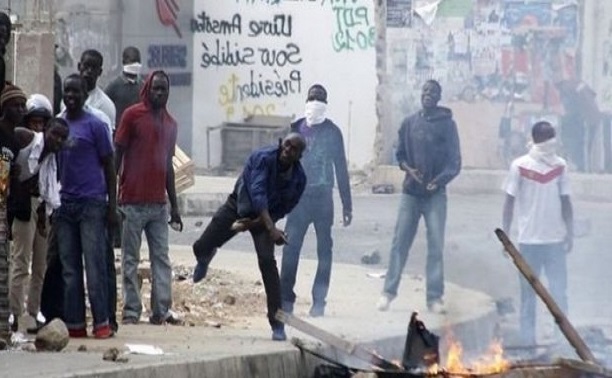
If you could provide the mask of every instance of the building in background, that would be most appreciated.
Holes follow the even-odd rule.
[[[313,83],[321,83],[335,94],[328,114],[343,130],[350,168],[362,168],[377,164],[393,164],[394,141],[402,118],[419,107],[420,85],[428,78],[438,79],[444,86],[443,102],[453,109],[460,133],[466,168],[502,168],[509,157],[523,148],[529,124],[541,117],[557,123],[562,110],[557,83],[562,80],[582,81],[594,90],[604,120],[601,127],[588,131],[594,141],[591,171],[612,170],[610,123],[612,111],[612,9],[612,2],[604,0],[390,0],[382,1],[360,0],[243,0],[221,1],[193,0],[97,0],[16,1],[0,0],[0,8],[11,6],[15,14],[27,14],[36,4],[48,7],[55,17],[56,60],[62,76],[75,71],[81,52],[90,47],[102,51],[105,58],[102,86],[121,70],[120,53],[125,46],[135,45],[142,51],[144,70],[163,69],[170,73],[174,90],[169,105],[179,121],[179,146],[191,156],[198,167],[219,166],[223,149],[219,131],[206,131],[225,122],[241,122],[252,116],[300,117],[304,109],[304,91]],[[34,55],[48,56],[42,45]]]

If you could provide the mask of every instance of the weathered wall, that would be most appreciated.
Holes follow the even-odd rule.
[[[96,1],[76,0],[57,0],[56,9],[56,24],[57,62],[62,77],[77,71],[77,64],[81,54],[84,50],[92,48],[100,51],[104,57],[103,74],[98,83],[103,87],[122,71],[121,55],[124,48],[131,45],[138,47],[141,52],[144,75],[153,70],[162,69],[169,73],[171,81],[171,92],[168,107],[179,123],[178,145],[191,155],[192,141],[192,38],[189,30],[193,7],[193,0],[144,0],[140,1],[126,0],[100,0]]]
[[[608,112],[612,112],[612,1],[598,0],[585,0],[584,14],[585,20],[584,27],[583,58],[583,79],[598,93],[598,103],[602,111]]]
[[[6,53],[7,71],[6,78],[20,86],[27,94],[36,93],[41,93],[51,98],[53,93],[53,76],[54,58],[53,51],[54,39],[52,31],[52,16],[50,0],[24,0],[10,3],[6,0],[0,0],[0,9],[16,18],[16,22],[13,28],[13,33]]]
[[[169,74],[171,83],[170,97],[168,106],[172,115],[176,118],[179,125],[178,144],[188,154],[192,154],[192,97],[193,91],[192,68],[193,61],[192,36],[189,30],[193,7],[193,0],[181,0],[167,1],[163,0],[131,1],[123,0],[121,43],[121,52],[124,47],[132,45],[140,48],[144,71],[164,70]],[[174,8],[157,8],[157,3],[164,6],[169,6],[173,3],[178,6]],[[120,56],[116,64],[120,70]]]
[[[328,117],[335,121],[343,131],[349,161],[354,166],[362,166],[373,160],[376,123],[375,99],[376,95],[375,26],[374,0],[249,0],[219,1],[195,0],[192,27],[194,50],[194,72],[193,155],[198,165],[207,165],[206,128],[218,125],[225,121],[240,121],[250,114],[302,116],[308,86],[317,83],[323,84],[329,91]],[[219,165],[221,148],[219,133],[213,133],[211,140],[211,166]],[[278,27],[270,29],[269,22]]]
[[[77,64],[83,51],[90,49],[95,49],[101,52],[104,58],[103,72],[99,82],[103,86],[111,80],[116,73],[114,69],[120,61],[121,48],[120,44],[121,22],[121,0],[100,0],[96,1],[74,0],[56,0],[55,7],[55,32],[57,48],[56,53],[56,59],[60,74],[62,78],[77,71]]]
[[[454,110],[461,140],[464,167],[493,168],[504,166],[499,154],[498,126],[507,104],[511,99],[514,103],[512,126],[515,131],[525,133],[533,119],[544,116],[549,118],[561,112],[558,93],[554,87],[556,81],[576,77],[576,59],[579,37],[578,7],[565,0],[521,1],[496,0],[388,0],[386,6],[387,81],[386,85],[390,109],[383,128],[385,144],[383,157],[389,162],[393,161],[393,142],[397,139],[396,132],[403,118],[420,107],[420,88],[426,80],[432,78],[440,81],[444,89],[442,104]]]
[[[39,93],[43,94],[50,99],[53,98],[53,78],[54,62],[53,55],[54,37],[52,33],[32,32],[15,32],[11,42],[12,49],[9,54],[10,58],[7,73],[7,79],[17,84],[24,90],[26,94]]]

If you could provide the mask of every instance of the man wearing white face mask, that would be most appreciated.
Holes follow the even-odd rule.
[[[348,226],[352,219],[352,204],[349,178],[342,134],[338,126],[326,117],[327,93],[324,87],[317,84],[309,89],[303,118],[299,119],[291,125],[292,132],[300,133],[308,143],[301,160],[307,179],[306,188],[298,204],[288,216],[285,230],[291,242],[284,246],[281,271],[282,306],[284,311],[292,314],[296,296],[293,290],[295,284],[300,252],[306,232],[312,222],[316,231],[318,266],[312,290],[312,306],[309,314],[314,317],[323,316],[325,308],[331,273],[332,257],[332,242],[331,230],[333,223],[333,191],[335,174],[343,207],[343,225]]]
[[[551,293],[562,310],[567,313],[568,302],[566,294],[567,280],[566,254],[573,248],[573,214],[566,161],[556,154],[556,146],[555,129],[547,121],[540,121],[534,125],[532,131],[533,145],[528,153],[513,162],[504,187],[506,198],[503,211],[503,227],[506,232],[510,231],[516,203],[519,248],[524,258],[538,276],[545,270]],[[520,327],[522,340],[525,345],[536,345],[535,319],[536,307],[535,294],[527,281],[520,276],[521,296]]]
[[[116,125],[120,124],[121,117],[124,111],[129,107],[140,102],[140,93],[143,83],[140,74],[142,69],[140,52],[137,47],[129,46],[124,49],[122,56],[123,69],[121,74],[117,77],[105,88],[105,92],[115,105],[116,109]]]

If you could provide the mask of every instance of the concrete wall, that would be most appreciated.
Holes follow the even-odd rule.
[[[132,45],[140,49],[144,67],[143,74],[155,70],[162,69],[169,73],[171,80],[171,90],[169,102],[169,109],[179,123],[179,146],[189,154],[191,153],[192,113],[192,42],[189,28],[193,7],[193,0],[176,0],[177,9],[173,9],[174,15],[167,9],[158,10],[156,1],[106,0],[91,1],[81,0],[57,0],[55,30],[58,47],[56,51],[57,61],[62,77],[77,71],[77,64],[81,54],[84,50],[92,48],[101,51],[105,59],[102,76],[98,83],[103,87],[121,72],[121,55],[123,48]]]
[[[6,53],[7,70],[6,79],[20,86],[27,94],[42,93],[51,99],[53,94],[53,69],[54,65],[53,52],[54,39],[53,34],[51,5],[49,1],[24,0],[17,2],[13,1],[9,4],[8,0],[0,0],[0,9],[11,15],[14,20],[13,33]]]
[[[503,166],[498,150],[499,146],[498,127],[507,103],[512,96],[504,93],[502,83],[511,86],[515,78],[525,83],[527,88],[515,102],[513,125],[515,131],[524,133],[534,118],[561,113],[559,98],[554,87],[554,81],[575,77],[576,70],[580,20],[575,7],[567,7],[568,2],[564,0],[544,2],[490,0],[486,1],[452,0],[391,0],[386,3],[386,36],[387,80],[385,84],[389,109],[383,128],[383,140],[387,141],[383,149],[382,163],[392,163],[396,133],[404,117],[420,108],[420,90],[423,83],[430,78],[440,81],[444,88],[442,104],[453,110],[461,139],[464,167],[495,168]],[[557,51],[551,53],[546,49],[553,44],[536,45],[532,33],[548,36],[553,35],[552,29],[564,38]],[[521,48],[519,41],[521,35],[528,36]]]
[[[207,165],[206,128],[218,125],[225,121],[241,121],[250,114],[302,116],[308,87],[315,83],[322,83],[329,91],[328,117],[335,121],[343,131],[347,153],[351,165],[360,167],[373,160],[375,132],[377,120],[375,107],[376,87],[375,25],[374,0],[247,0],[225,1],[195,0],[193,27],[194,69],[193,156],[198,165]],[[219,165],[221,148],[219,133],[214,133],[211,139],[211,166]],[[260,30],[261,25],[274,22],[279,25],[284,20],[284,28],[279,28],[276,33],[268,33],[266,28]]]
[[[192,127],[193,61],[192,36],[189,30],[193,7],[193,0],[177,0],[178,9],[174,10],[177,16],[174,22],[170,22],[174,18],[168,18],[165,25],[160,21],[172,13],[163,10],[160,17],[154,1],[139,1],[123,0],[121,43],[122,48],[132,45],[140,49],[145,71],[164,70],[169,74],[171,83],[169,106],[171,114],[177,119],[179,126],[178,144],[187,154],[192,154]]]
[[[7,76],[7,80],[11,81],[23,89],[26,94],[41,93],[51,99],[53,98],[53,76],[54,64],[53,55],[54,37],[52,33],[34,32],[15,32],[13,36],[11,43],[12,50],[9,54],[9,62]]]
[[[584,16],[585,20],[583,28],[582,65],[582,76],[585,82],[591,86],[598,94],[598,103],[602,111],[608,112],[612,112],[612,2],[603,0],[584,0]]]

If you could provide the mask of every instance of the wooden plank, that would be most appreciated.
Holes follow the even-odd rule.
[[[175,155],[173,158],[173,165],[175,172],[175,187],[177,193],[180,193],[191,187],[195,184],[195,165],[193,162],[185,152],[181,150],[179,146],[175,146]]]
[[[305,333],[338,349],[350,355],[367,362],[378,368],[389,371],[403,371],[403,368],[392,362],[385,359],[379,355],[355,343],[350,342],[330,333],[307,322],[283,311],[279,310],[276,314],[276,319]]]
[[[585,373],[592,374],[599,377],[612,378],[612,370],[607,369],[599,365],[592,363],[569,359],[561,358],[556,361],[560,366]]]

